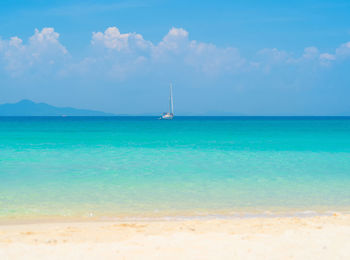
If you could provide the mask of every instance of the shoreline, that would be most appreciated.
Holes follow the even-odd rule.
[[[170,220],[99,221],[46,223],[16,224],[0,224],[0,259],[19,259],[24,256],[28,259],[98,259],[115,259],[116,257],[128,259],[224,259],[283,259],[287,258],[300,259],[350,259],[350,215],[340,214],[329,216],[289,217],[275,217],[214,219]]]
[[[169,221],[192,221],[199,220],[197,221],[218,220],[226,220],[264,218],[308,218],[315,217],[346,216],[350,216],[350,212],[346,211],[331,211],[319,212],[308,210],[310,211],[290,212],[272,212],[268,211],[264,212],[240,212],[229,214],[222,213],[202,214],[154,215],[153,216],[149,215],[144,216],[136,215],[132,215],[98,216],[93,215],[87,216],[20,216],[0,217],[0,226],[7,225],[27,224],[56,223],[67,223],[74,222],[72,223],[101,222],[146,222]]]

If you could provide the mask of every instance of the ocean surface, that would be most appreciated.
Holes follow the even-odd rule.
[[[350,212],[350,117],[177,117],[171,121],[158,120],[154,117],[1,117],[0,121],[0,219],[56,217],[87,217],[109,218],[132,217],[222,216],[258,214],[295,214],[309,212],[320,214],[331,212]]]

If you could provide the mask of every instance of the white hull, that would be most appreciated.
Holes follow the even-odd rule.
[[[172,120],[174,116],[171,114],[164,114],[166,115],[162,115],[161,119],[168,120]]]

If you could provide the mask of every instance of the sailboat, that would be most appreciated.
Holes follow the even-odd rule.
[[[171,120],[173,119],[174,115],[173,99],[172,84],[170,84],[170,89],[169,106],[169,112],[167,112],[163,113],[160,119]]]

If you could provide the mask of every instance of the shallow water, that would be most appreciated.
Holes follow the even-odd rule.
[[[312,211],[322,213],[332,211],[350,212],[350,118],[236,117],[177,117],[171,121],[164,121],[151,117],[98,117],[93,118],[73,117],[4,118],[0,119],[0,218],[19,217],[68,216],[132,217],[213,215],[283,213],[293,214],[297,212]]]

